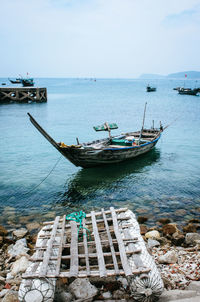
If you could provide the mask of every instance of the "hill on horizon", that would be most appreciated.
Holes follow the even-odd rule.
[[[173,73],[167,75],[151,74],[143,74],[138,78],[143,79],[163,79],[168,78],[181,79],[185,79],[186,76],[184,75],[187,75],[187,79],[200,79],[200,72],[198,71],[185,71],[181,72]]]

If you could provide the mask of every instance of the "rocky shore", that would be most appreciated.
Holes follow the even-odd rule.
[[[146,243],[149,252],[154,258],[161,274],[166,289],[161,298],[160,301],[171,301],[178,300],[195,302],[200,300],[200,270],[200,220],[196,219],[192,219],[186,222],[185,226],[180,226],[175,223],[171,222],[169,218],[160,218],[153,227],[148,227],[148,216],[138,216],[141,232]],[[37,234],[41,226],[37,223],[29,223],[22,228],[16,229],[7,229],[3,226],[0,226],[0,301],[5,302],[18,302],[18,292],[23,273],[27,268],[29,264],[29,260],[34,251],[34,246]],[[77,279],[72,282],[63,279],[58,281],[57,291],[55,301],[100,301],[104,300],[115,301],[132,301],[129,291],[128,285],[125,278],[119,278],[117,279],[97,280],[91,283],[86,279],[80,281]],[[70,292],[66,294],[66,289]]]

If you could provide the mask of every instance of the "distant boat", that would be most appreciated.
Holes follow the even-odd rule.
[[[161,124],[159,129],[155,129],[154,127],[150,129],[144,129],[144,117],[143,120],[143,125],[141,130],[127,133],[123,134],[119,136],[111,136],[110,132],[113,129],[117,129],[118,127],[115,123],[111,124],[106,123],[100,126],[93,127],[97,131],[108,131],[110,137],[86,143],[80,144],[77,138],[77,145],[66,145],[64,142],[58,143],[54,140],[49,135],[37,122],[32,116],[28,113],[31,122],[38,130],[59,152],[76,166],[80,166],[86,168],[111,164],[122,162],[129,159],[132,159],[149,151],[154,147],[160,138],[162,133],[164,129]],[[144,116],[145,118],[145,111]],[[146,111],[146,105],[145,108]]]
[[[13,84],[21,84],[21,79],[20,78],[16,78],[16,80],[13,80],[9,79],[9,81]]]
[[[22,77],[21,82],[24,87],[29,86],[34,86],[34,82],[33,78],[23,78]]]
[[[148,92],[152,92],[156,91],[156,88],[154,87],[152,87],[148,85],[146,88],[147,93]]]
[[[198,95],[196,94],[200,92],[200,88],[195,88],[193,89],[189,88],[185,88],[181,87],[177,89],[178,93],[184,95]]]

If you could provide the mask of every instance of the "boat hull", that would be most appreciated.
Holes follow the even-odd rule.
[[[178,89],[178,93],[182,95],[195,95],[195,96],[199,93],[199,89],[185,89],[181,88],[183,89]]]
[[[61,148],[60,152],[69,160],[75,165],[80,167],[87,168],[117,163],[132,159],[148,152],[155,146],[160,137],[160,136],[152,142],[144,143],[146,144],[138,146],[127,148],[121,148],[117,149],[113,148],[109,148],[104,150],[95,150],[75,149]]]

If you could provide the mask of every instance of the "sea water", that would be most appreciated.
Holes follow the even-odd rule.
[[[179,95],[173,88],[179,86],[183,86],[183,80],[171,80],[167,79],[150,81],[137,79],[78,79],[36,79],[35,87],[47,87],[48,103],[0,104],[0,224],[15,226],[21,225],[25,222],[50,220],[57,215],[68,214],[72,212],[82,210],[86,212],[112,206],[116,207],[127,207],[137,214],[148,216],[150,224],[161,217],[168,217],[177,222],[183,222],[200,215],[200,96]],[[95,132],[93,126],[100,125],[106,121],[111,123],[115,122],[119,125],[119,130],[113,130],[112,135],[141,129],[145,102],[147,102],[145,127],[151,127],[153,119],[155,127],[159,127],[160,120],[164,126],[170,125],[163,133],[161,138],[154,149],[145,155],[129,161],[104,167],[85,169],[76,167],[59,153],[37,130],[30,122],[26,112],[29,112],[50,135],[58,142],[63,142],[67,144],[76,144],[76,136],[81,143],[108,136],[108,132]],[[146,85],[157,86],[157,92],[146,93]],[[193,88],[197,85],[195,81],[189,80],[184,85]],[[0,79],[0,83],[5,82],[9,81],[5,79]]]

